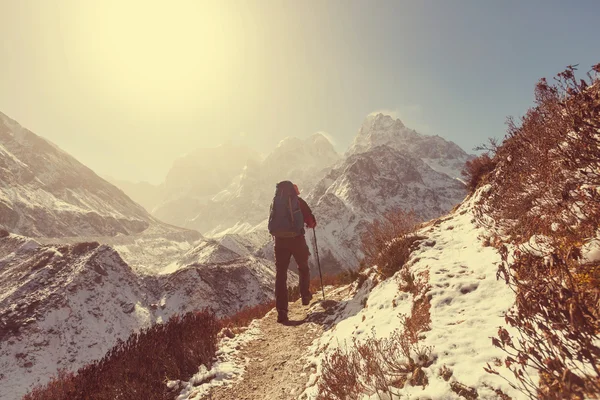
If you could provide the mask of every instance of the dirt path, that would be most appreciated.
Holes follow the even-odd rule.
[[[285,400],[292,399],[296,400],[303,391],[310,375],[312,366],[308,365],[304,355],[314,339],[320,336],[324,330],[323,321],[334,312],[343,293],[335,291],[326,293],[327,301],[313,300],[309,307],[302,306],[300,301],[289,304],[289,312],[290,324],[283,325],[276,322],[276,311],[271,311],[260,323],[261,336],[240,349],[240,356],[249,361],[242,379],[232,386],[214,388],[205,399],[216,400]]]

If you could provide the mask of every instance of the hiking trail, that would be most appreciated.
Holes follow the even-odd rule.
[[[273,309],[257,323],[261,333],[254,339],[241,346],[238,357],[247,361],[243,376],[231,385],[214,387],[201,399],[212,400],[262,400],[266,399],[280,400],[297,399],[304,390],[311,374],[315,372],[315,366],[308,364],[306,357],[308,349],[314,340],[321,336],[326,328],[324,324],[328,316],[333,315],[340,301],[348,292],[348,286],[343,290],[330,288],[326,293],[326,301],[316,295],[309,306],[303,306],[299,300],[289,304],[289,323],[284,325],[276,322],[277,312]]]

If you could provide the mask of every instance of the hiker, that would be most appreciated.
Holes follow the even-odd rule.
[[[288,305],[287,272],[292,255],[298,265],[299,273],[299,286],[303,305],[308,305],[312,297],[309,288],[310,276],[308,262],[310,252],[304,236],[305,232],[304,226],[311,228],[316,228],[316,220],[305,200],[299,197],[299,191],[298,186],[289,181],[281,181],[276,186],[276,191],[271,205],[268,226],[269,231],[275,240],[274,249],[276,268],[276,283],[275,288],[276,306],[278,314],[277,322],[283,323],[288,322]]]

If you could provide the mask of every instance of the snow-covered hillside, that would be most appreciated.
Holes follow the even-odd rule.
[[[274,271],[272,263],[243,252],[237,253],[214,241],[203,239],[191,243],[183,241],[165,241],[157,237],[150,241],[142,237],[113,247],[95,242],[68,244],[42,244],[31,239],[3,231],[0,235],[0,372],[0,398],[15,399],[22,395],[34,384],[47,381],[60,368],[74,370],[93,360],[101,358],[119,339],[126,339],[133,331],[167,319],[172,315],[210,307],[219,315],[230,315],[244,306],[265,302],[273,297]],[[153,259],[170,263],[162,266],[151,266]],[[143,259],[144,248],[151,250]],[[151,248],[143,246],[151,243],[155,246]]]
[[[0,226],[12,232],[29,236],[48,236],[52,237],[105,235],[109,236],[141,232],[158,222],[140,206],[132,201],[120,190],[99,177],[92,171],[53,144],[24,128],[4,114],[0,113]]]
[[[487,364],[496,365],[505,353],[492,345],[491,337],[495,336],[499,326],[505,326],[504,315],[514,304],[514,294],[504,282],[495,278],[501,259],[496,248],[484,246],[483,240],[489,233],[474,224],[473,201],[469,201],[449,215],[420,230],[418,234],[425,237],[414,252],[405,267],[426,290],[417,297],[426,297],[430,304],[430,328],[419,335],[418,347],[432,349],[428,359],[421,367],[429,383],[424,386],[410,384],[411,372],[404,387],[394,389],[401,398],[459,399],[467,397],[456,392],[461,388],[477,394],[477,398],[492,399],[500,398],[495,390],[499,389],[514,400],[524,397],[500,377],[483,371]],[[418,298],[402,289],[406,284],[400,271],[383,282],[373,270],[365,283],[338,305],[335,313],[325,323],[329,328],[308,350],[308,363],[316,368],[307,385],[304,399],[315,399],[317,394],[317,384],[321,378],[323,359],[339,348],[352,348],[354,340],[363,341],[369,338],[391,338],[394,331],[403,332],[402,317],[410,315]],[[372,399],[365,394],[362,399]],[[443,370],[450,376],[443,376]],[[392,381],[392,373],[387,376]]]

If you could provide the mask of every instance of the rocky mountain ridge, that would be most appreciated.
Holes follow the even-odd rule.
[[[138,233],[160,223],[139,205],[132,201],[119,189],[105,181],[71,156],[50,142],[36,135],[0,112],[0,226],[11,232],[33,237],[92,236],[99,235],[114,236],[120,234]]]

